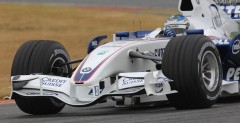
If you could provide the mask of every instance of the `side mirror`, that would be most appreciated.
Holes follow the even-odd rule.
[[[96,37],[89,42],[87,52],[88,54],[92,52],[93,50],[97,48],[100,42],[101,41],[107,38],[107,35],[102,35],[104,36],[100,36]]]

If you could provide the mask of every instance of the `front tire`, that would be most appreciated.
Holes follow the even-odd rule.
[[[33,40],[31,41],[25,42],[18,50],[15,56],[13,61],[11,74],[12,76],[19,75],[27,75],[35,73],[48,75],[64,76],[66,77],[71,69],[72,68],[68,65],[63,66],[57,69],[54,68],[56,68],[60,65],[66,62],[70,61],[69,56],[67,52],[63,46],[59,43],[55,41],[43,40]],[[64,108],[65,104],[61,101],[55,98],[49,98],[27,97],[23,97],[19,95],[15,95],[14,98],[18,107],[24,112],[26,113],[38,115],[43,114],[54,114],[59,112]]]
[[[221,61],[220,56],[216,47],[213,43],[208,37],[201,35],[192,35],[188,36],[183,36],[172,38],[166,47],[163,58],[162,65],[162,69],[165,76],[175,81],[174,82],[170,82],[171,88],[179,92],[175,94],[166,95],[168,99],[173,106],[178,109],[187,109],[206,108],[211,107],[216,101],[219,95],[222,82],[222,74]]]

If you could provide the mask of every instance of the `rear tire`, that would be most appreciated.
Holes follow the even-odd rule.
[[[66,62],[70,61],[69,56],[64,47],[59,43],[55,41],[43,40],[33,40],[31,41],[25,42],[18,50],[15,56],[13,61],[11,74],[12,76],[19,75],[27,75],[35,73],[45,74],[46,75],[50,74],[51,75],[64,76],[66,77],[68,72],[71,70],[71,67],[68,65],[63,66],[61,71],[56,71],[54,68]],[[27,97],[23,97],[19,95],[15,95],[14,98],[16,102],[16,103],[21,110],[26,113],[38,115],[43,114],[54,114],[59,112],[64,108],[65,104],[61,101],[55,98],[47,98]]]
[[[175,81],[170,83],[171,88],[178,91],[178,93],[167,95],[168,99],[173,106],[178,109],[187,109],[206,108],[211,107],[216,101],[219,95],[222,82],[222,70],[220,56],[216,47],[213,43],[208,37],[201,35],[192,35],[188,36],[183,36],[172,38],[166,47],[163,58],[162,65],[163,75]]]

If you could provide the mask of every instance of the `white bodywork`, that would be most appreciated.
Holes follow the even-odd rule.
[[[127,97],[142,97],[147,99],[150,101],[156,101],[156,96],[158,101],[167,100],[166,94],[178,93],[176,90],[172,90],[169,83],[173,81],[164,76],[161,70],[156,70],[156,64],[150,60],[138,58],[129,58],[129,51],[138,51],[138,52],[151,54],[156,57],[162,57],[164,49],[171,38],[156,38],[156,35],[162,30],[159,28],[149,35],[141,39],[124,40],[111,42],[98,47],[86,57],[73,74],[71,78],[60,77],[47,75],[27,75],[15,76],[11,78],[13,88],[12,90],[12,94],[18,94],[22,96],[40,96],[55,97],[72,106],[86,106],[94,104],[108,97],[126,96]],[[192,0],[193,7],[194,7],[192,11],[182,11],[180,7],[182,0],[180,0],[179,9],[190,21],[191,29],[204,29],[204,34],[208,36],[212,36],[220,38],[230,38],[230,33],[238,31],[237,23],[226,16],[220,11],[221,17],[220,15],[221,24],[219,21],[216,27],[215,22],[218,21],[215,11],[211,9],[210,5],[213,4],[211,1],[203,0],[198,4],[196,0]],[[236,82],[223,82],[222,90],[232,94],[239,92],[237,80]],[[142,93],[145,89],[146,94]]]
[[[12,76],[13,92],[23,96],[52,96],[57,98],[70,105],[77,106],[91,105],[93,103],[98,99],[107,96],[130,95],[134,95],[144,89],[145,89],[148,95],[154,95],[163,96],[162,99],[166,100],[165,95],[171,93],[175,93],[178,91],[171,90],[169,83],[172,80],[169,80],[163,75],[161,71],[156,71],[155,64],[153,61],[137,58],[131,59],[128,54],[131,51],[149,51],[158,56],[162,58],[163,50],[169,40],[169,39],[160,38],[162,39],[154,39],[135,41],[121,41],[111,42],[101,46],[96,49],[90,54],[84,60],[78,67],[71,78],[67,78],[54,76],[44,75],[23,75],[18,78]],[[21,83],[25,85],[20,89],[15,88]],[[119,79],[114,80],[110,80],[111,75],[113,77],[117,76]],[[100,83],[101,81],[104,82],[104,88],[101,88]],[[91,74],[89,78],[84,76],[90,73]],[[84,71],[87,67],[91,71]],[[156,84],[163,84],[157,88]],[[159,87],[161,90],[156,91]]]
[[[233,32],[237,32],[238,30],[238,26],[237,22],[231,19],[218,5],[216,9],[214,5],[217,5],[212,1],[214,0],[191,0],[193,5],[193,10],[189,11],[185,11],[181,10],[181,4],[183,0],[181,0],[179,1],[179,5],[178,7],[180,12],[188,18],[190,22],[190,29],[204,29],[204,35],[209,36],[213,36],[221,38],[230,38],[230,34]]]

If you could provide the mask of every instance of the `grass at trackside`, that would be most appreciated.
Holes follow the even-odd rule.
[[[157,10],[135,9],[123,9],[103,8],[91,7],[93,8],[70,6],[58,6],[36,5],[30,5],[0,4],[0,99],[10,93],[10,74],[12,61],[17,49],[24,41],[36,39],[43,39],[56,40],[60,42],[65,46],[69,53],[72,59],[75,59],[86,56],[86,52],[87,42],[96,36],[106,34],[110,37],[106,41],[111,41],[111,35],[117,31],[130,31],[139,30],[140,28],[139,22],[141,21],[141,30],[151,30],[162,26],[165,20],[165,16],[177,12],[170,10]],[[133,26],[133,21],[135,22],[135,26]]]

